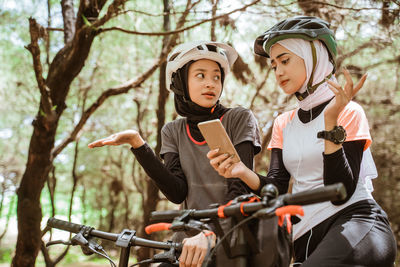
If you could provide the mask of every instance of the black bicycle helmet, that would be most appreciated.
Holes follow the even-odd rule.
[[[311,16],[298,16],[283,20],[256,38],[254,45],[254,52],[260,56],[269,57],[269,50],[272,45],[281,40],[291,38],[300,38],[308,41],[319,40],[323,42],[328,49],[332,62],[335,63],[335,59],[337,55],[336,45],[336,41],[332,31],[330,29],[330,24],[327,22],[319,18]]]
[[[313,84],[313,79],[314,71],[316,66],[317,58],[315,47],[312,41],[319,40],[326,46],[329,53],[330,60],[333,65],[333,72],[327,76],[328,80],[335,72],[336,66],[335,60],[337,55],[336,45],[337,46],[335,38],[332,31],[329,28],[329,23],[319,18],[310,16],[299,16],[286,19],[280,22],[256,38],[254,45],[254,52],[260,56],[269,57],[269,53],[271,46],[281,40],[292,38],[300,38],[310,42],[310,46],[312,51],[313,61],[313,68],[307,86],[307,90],[303,93],[296,92],[295,95],[301,101],[314,92],[325,80],[321,81],[314,85]]]

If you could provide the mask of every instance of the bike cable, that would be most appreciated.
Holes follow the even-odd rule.
[[[243,220],[230,229],[216,244],[214,247],[206,257],[204,261],[203,262],[202,267],[207,267],[214,253],[215,254],[217,250],[217,249],[222,243],[222,241],[226,239],[232,232],[241,226],[246,223],[250,220],[257,217],[256,213],[252,215]]]

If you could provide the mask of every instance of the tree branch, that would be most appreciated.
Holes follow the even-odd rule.
[[[93,23],[98,20],[99,14],[101,10],[104,6],[107,1],[108,0],[84,0],[80,1],[78,12],[76,18],[75,31],[77,31],[85,26],[91,26],[91,23]],[[118,3],[121,1],[116,0],[110,5],[113,6],[117,1]]]
[[[211,41],[216,41],[215,28],[216,24],[216,20],[212,20],[211,25],[210,31]],[[216,15],[217,8],[218,6],[218,1],[220,0],[211,0],[212,7],[212,11],[211,18],[215,17]]]
[[[0,235],[0,244],[1,242],[1,241],[4,237],[7,232],[10,220],[12,218],[12,214],[14,209],[14,205],[16,201],[16,196],[14,196],[11,198],[11,202],[8,204],[9,208],[9,209],[6,215],[0,217],[5,218],[6,222],[4,226],[4,230]],[[3,206],[3,202],[5,197],[5,188],[4,191],[2,193],[2,199],[1,201]],[[2,209],[1,207],[0,212]]]
[[[358,8],[348,7],[338,5],[324,2],[318,1],[305,1],[302,3],[309,4],[320,4],[325,6],[329,6],[337,9],[354,11],[373,10],[381,10],[383,9],[391,11],[397,10],[395,9],[380,7],[375,7],[377,8],[371,7],[362,7]]]
[[[256,4],[262,0],[256,0],[240,8],[235,9],[229,12],[212,18],[206,19],[194,24],[184,28],[181,28],[177,27],[178,29],[176,30],[164,32],[143,32],[128,30],[118,27],[102,28],[98,29],[98,34],[105,32],[114,30],[119,31],[130,34],[149,36],[163,36],[172,34],[176,34],[189,30],[198,26],[202,24],[228,16],[239,11],[243,11],[249,7]]]
[[[250,102],[250,106],[249,109],[252,110],[254,106],[254,103],[257,97],[260,96],[260,92],[261,90],[264,86],[267,81],[268,77],[269,76],[272,69],[270,68],[269,67],[266,73],[265,78],[258,84],[256,88],[256,92],[252,98]],[[268,104],[269,102],[268,98],[263,100]]]
[[[117,15],[121,15],[126,14],[131,12],[140,14],[151,17],[160,17],[165,15],[165,13],[158,13],[160,14],[151,13],[139,10],[129,9],[128,10],[124,10],[118,13]],[[205,10],[206,11],[192,11],[189,13],[196,14],[207,14],[212,12],[213,11],[209,11]],[[181,12],[175,11],[176,12],[171,12],[168,14],[172,15],[176,15],[181,14],[185,11]]]
[[[138,176],[135,175],[135,167],[137,166],[137,162],[136,157],[133,161],[132,166],[132,173],[131,178],[132,176],[132,181],[138,193],[142,196],[144,195],[144,190],[142,182],[141,184],[140,182],[145,174],[142,174],[143,171],[142,170],[139,166],[138,170],[139,174]],[[136,177],[140,177],[137,180]]]
[[[75,30],[75,26],[76,20],[74,10],[74,5],[73,0],[61,0],[62,13],[64,25],[64,42],[65,44],[72,40],[74,36]]]
[[[36,20],[31,17],[29,19],[31,42],[28,46],[24,47],[32,54],[33,64],[34,69],[36,78],[40,92],[41,96],[41,101],[44,114],[52,114],[52,108],[53,104],[50,95],[50,91],[46,84],[45,80],[43,77],[43,72],[42,65],[40,57],[40,49],[38,43],[39,38],[40,38],[47,34],[45,28],[44,28],[36,22]]]
[[[396,64],[394,63],[400,64],[400,55],[397,56],[391,59],[389,59],[372,64],[365,67],[364,70],[368,70],[376,67],[383,64]]]
[[[98,98],[82,115],[80,120],[68,137],[61,142],[61,144],[53,148],[50,160],[52,161],[70,142],[74,141],[86,122],[89,118],[108,98],[112,96],[121,94],[126,93],[131,89],[140,87],[142,83],[148,79],[161,64],[163,62],[164,62],[168,54],[172,48],[175,44],[175,38],[170,38],[170,40],[161,53],[159,58],[156,63],[140,76],[133,80],[128,81],[121,85],[117,87],[111,88],[103,92]],[[198,2],[192,4],[191,1],[188,1],[185,11],[177,23],[177,27],[181,27],[184,23],[186,17],[189,12],[190,8],[197,4]]]
[[[383,43],[382,41],[376,42],[373,40],[372,40],[369,42],[364,43],[357,47],[353,50],[349,52],[342,55],[338,56],[336,61],[337,65],[337,69],[339,69],[345,59],[353,56],[357,54],[363,50],[367,48],[372,47],[379,45],[382,45]]]
[[[103,25],[108,21],[113,18],[115,14],[119,14],[120,7],[126,2],[128,1],[126,0],[114,0],[112,4],[108,7],[106,14],[101,18],[92,24],[93,26],[93,27],[97,28]]]
[[[47,0],[47,12],[48,14],[46,31],[48,33],[45,41],[46,53],[46,63],[49,67],[50,63],[50,35],[47,30],[47,29],[51,27],[52,18],[51,15],[51,1],[49,0]]]
[[[65,30],[61,28],[47,27],[46,30],[47,32],[52,31],[59,31],[63,32]]]
[[[108,89],[101,94],[98,98],[82,115],[80,120],[71,133],[67,138],[63,140],[61,144],[55,147],[52,151],[51,156],[52,154],[51,160],[55,158],[70,142],[74,141],[80,131],[86,122],[93,113],[110,97],[116,95],[127,93],[131,89],[139,87],[143,82],[147,80],[165,59],[167,54],[162,54],[162,57],[159,58],[156,63],[140,76],[135,79],[128,81],[123,84],[113,88]]]

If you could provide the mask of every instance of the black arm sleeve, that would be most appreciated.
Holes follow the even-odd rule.
[[[174,153],[165,153],[164,158],[165,166],[155,154],[146,142],[144,145],[136,149],[132,148],[131,149],[136,158],[143,168],[148,176],[155,182],[157,186],[167,198],[169,200],[174,203],[178,204],[184,201],[187,195],[188,189],[186,178],[181,168],[178,154]]]
[[[284,166],[282,154],[282,149],[276,148],[271,149],[271,154],[270,167],[268,173],[266,177],[261,175],[257,174],[260,179],[260,186],[256,193],[259,194],[262,187],[267,184],[273,184],[278,188],[279,194],[283,194],[287,193],[289,182],[291,176]]]
[[[228,180],[227,178],[228,192],[226,198],[226,202],[240,195],[247,194],[251,193],[251,189],[243,182],[238,178],[229,178]],[[250,141],[245,141],[236,145],[235,144],[235,148],[238,153],[241,160],[249,169],[253,169],[254,149],[253,143]]]
[[[323,153],[324,170],[323,177],[324,181],[324,185],[329,185],[340,182],[344,184],[347,193],[347,197],[341,201],[337,201],[331,202],[335,205],[339,205],[343,204],[350,199],[354,192],[356,188],[359,176],[361,162],[363,154],[363,149],[365,144],[365,140],[358,140],[343,143],[343,148],[333,153],[327,155]]]

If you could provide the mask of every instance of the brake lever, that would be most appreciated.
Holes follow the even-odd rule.
[[[187,222],[175,220],[174,220],[171,225],[170,230],[177,232],[178,231],[187,231],[194,230],[200,232],[204,230],[211,230],[211,228],[204,222],[203,222],[196,220],[191,219]]]
[[[130,266],[131,267],[139,265],[146,263],[168,263],[174,266],[179,266],[179,262],[176,257],[176,252],[175,248],[171,247],[171,249],[167,251],[162,253],[156,254],[150,259],[147,259],[136,263]]]
[[[46,247],[47,247],[58,244],[69,245],[73,245],[71,241],[71,240],[66,241],[62,240],[53,240],[55,241],[50,241],[46,243]]]
[[[267,217],[271,217],[275,215],[275,210],[280,207],[284,206],[284,204],[283,199],[278,197],[275,202],[272,206],[268,206],[259,210],[253,214],[253,216],[258,218]]]
[[[80,245],[82,252],[86,255],[91,255],[96,252],[98,251],[102,251],[103,249],[103,247],[91,238],[87,239],[84,237],[82,233],[79,233],[75,235],[71,240],[72,245]]]
[[[91,240],[89,242],[81,233],[77,233],[71,240],[67,241],[61,240],[50,241],[46,243],[46,247],[47,247],[58,244],[70,245],[74,246],[78,245],[82,247],[83,248],[88,246],[97,250],[97,246],[100,246],[100,250],[102,248],[101,246]],[[91,254],[86,254],[85,252],[85,255],[89,255]]]
[[[175,248],[171,248],[170,250],[162,253],[156,254],[153,257],[154,262],[166,262],[176,266],[179,265],[179,261],[176,258],[176,252]]]
[[[235,204],[246,201],[250,199],[255,196],[257,196],[253,193],[249,193],[251,194],[242,195],[238,196],[233,199],[231,204]]]

